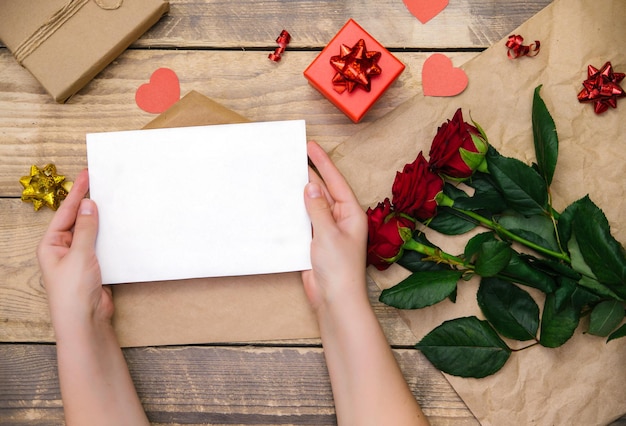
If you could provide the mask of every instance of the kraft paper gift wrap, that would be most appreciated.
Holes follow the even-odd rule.
[[[116,310],[113,322],[121,345],[127,347],[218,342],[278,340],[283,339],[315,338],[319,336],[316,320],[304,293],[300,272],[234,277],[204,278],[163,282],[150,282],[114,285],[113,292]],[[148,124],[145,128],[184,127],[197,125],[239,123],[248,122],[246,118],[196,92],[190,92],[172,107]]]
[[[28,69],[57,102],[62,103],[77,92],[153,25],[169,10],[169,3],[162,0],[5,0],[0,3],[0,38],[24,67]]]
[[[424,97],[422,92],[336,148],[332,156],[353,187],[364,208],[373,207],[386,197],[391,197],[391,188],[396,171],[414,160],[420,150],[427,153],[438,126],[452,117],[457,107],[462,107],[467,121],[471,117],[485,129],[491,144],[505,156],[518,158],[528,164],[535,161],[531,122],[532,95],[536,86],[543,85],[540,93],[555,121],[560,142],[559,157],[551,190],[555,208],[560,212],[570,203],[588,194],[607,216],[614,237],[623,244],[626,240],[626,98],[618,99],[618,106],[600,115],[595,114],[592,105],[578,102],[577,96],[587,75],[587,65],[602,67],[606,61],[611,61],[616,72],[626,72],[626,3],[622,0],[557,0],[510,34],[521,34],[527,43],[538,40],[542,43],[540,53],[532,58],[507,59],[504,39],[461,67],[468,74],[469,84],[464,93],[452,98]],[[513,354],[501,371],[485,379],[468,379],[446,376],[458,393],[483,425],[593,425],[606,424],[626,413],[626,338],[605,343],[606,338],[582,334],[588,323],[585,318],[573,338],[557,350],[538,346]],[[478,280],[460,283],[456,304],[446,301],[425,309],[400,312],[418,340],[445,320],[472,315],[482,318],[475,297]],[[383,273],[370,267],[370,275],[382,289],[392,286],[409,274],[402,268],[396,265]],[[428,232],[431,241],[451,253],[462,253],[464,238],[453,240]]]

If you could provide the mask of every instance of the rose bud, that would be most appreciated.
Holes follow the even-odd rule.
[[[384,202],[378,204],[374,209],[370,208],[367,210],[368,222],[368,234],[367,263],[373,265],[380,270],[386,269],[403,255],[403,244],[412,238],[412,234],[415,228],[415,222],[409,218],[392,211],[390,200],[387,197]]]
[[[459,107],[452,119],[440,126],[432,143],[429,154],[431,171],[454,180],[464,180],[468,178],[477,170],[486,171],[485,155],[488,149],[488,143],[483,132],[476,127],[463,121],[462,111]]]
[[[435,197],[442,191],[444,183],[443,179],[429,169],[429,165],[421,151],[414,162],[405,165],[402,172],[397,172],[392,188],[392,192],[393,196],[392,201],[395,210],[420,220],[426,220],[435,216],[437,207]]]

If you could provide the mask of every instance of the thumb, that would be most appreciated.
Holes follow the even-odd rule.
[[[80,251],[88,251],[94,249],[98,230],[98,214],[95,202],[89,199],[83,199],[80,204],[74,228],[72,247]]]
[[[335,221],[332,214],[329,203],[324,194],[322,186],[318,183],[314,182],[309,182],[305,188],[305,205],[313,226],[313,229],[325,229],[335,225]]]

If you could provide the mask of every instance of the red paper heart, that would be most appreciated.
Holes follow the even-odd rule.
[[[151,75],[149,83],[141,85],[136,92],[135,99],[138,106],[144,111],[157,114],[165,111],[180,99],[180,89],[179,80],[175,72],[168,68],[159,68]]]
[[[403,0],[404,4],[417,19],[424,24],[439,14],[448,4],[448,0]]]
[[[442,54],[433,54],[425,61],[422,71],[422,82],[423,92],[425,96],[454,96],[464,91],[468,83],[468,77],[462,69],[453,67],[451,60],[446,56]]]

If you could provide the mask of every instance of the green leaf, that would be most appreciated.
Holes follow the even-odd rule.
[[[572,223],[579,205],[584,201],[579,199],[568,206],[561,214],[557,223],[559,238],[562,244],[567,244],[571,237],[572,229]]]
[[[426,261],[422,260],[427,256],[412,250],[404,250],[403,255],[396,263],[408,270],[412,272],[425,271],[442,270],[451,269],[448,265],[438,263],[430,261]]]
[[[581,286],[577,285],[571,297],[571,302],[574,308],[579,312],[583,309],[591,305],[600,301],[601,297],[593,293]]]
[[[568,265],[551,259],[536,258],[529,256],[525,255],[528,261],[536,268],[552,276],[563,276],[571,279],[577,281],[580,279],[581,275],[573,269]]]
[[[429,360],[435,367],[444,372],[455,376],[481,378],[493,374],[502,368],[510,356],[511,351],[489,324],[474,317],[465,317],[444,322],[425,336],[416,346]]]
[[[512,250],[507,242],[499,241],[486,241],[481,246],[479,251],[478,251],[475,263],[475,272],[484,277],[494,276],[504,269],[509,264],[512,254]]]
[[[599,281],[596,277],[594,273],[586,262],[581,252],[580,246],[575,236],[573,234],[568,243],[568,248],[570,255],[572,267],[582,275],[578,282],[579,285],[587,288],[593,292],[601,296],[617,300],[623,300],[623,298],[619,296],[608,287]]]
[[[535,89],[534,93],[532,109],[532,122],[535,151],[539,172],[548,186],[551,184],[556,166],[558,154],[558,137],[554,121],[539,93],[542,86],[540,85]]]
[[[458,285],[454,290],[448,297],[448,298],[452,303],[456,303],[458,289]]]
[[[555,251],[560,251],[556,238],[555,228],[551,219],[544,215],[523,216],[518,214],[513,213],[503,215],[497,218],[497,222],[505,228],[515,234],[545,248]]]
[[[488,200],[484,199],[477,203],[472,202],[474,198],[469,196],[466,192],[447,182],[443,188],[443,193],[454,201],[454,209],[444,206],[437,207],[437,216],[430,222],[426,225],[437,231],[446,235],[459,235],[475,228],[478,223],[476,220],[455,209],[459,208],[468,210],[484,212],[489,206]],[[490,212],[483,215],[491,216]]]
[[[553,278],[541,270],[535,267],[530,262],[531,256],[523,256],[513,250],[512,251],[509,263],[498,275],[520,284],[539,289],[545,293],[553,292],[556,288],[556,284]]]
[[[451,269],[449,265],[442,263],[433,262],[432,260],[424,260],[427,256],[414,250],[404,250],[401,258],[397,260],[398,264],[411,272],[426,271],[448,270]],[[413,234],[412,239],[416,242],[435,249],[439,249],[436,245],[430,242],[421,230],[416,230]]]
[[[476,235],[470,239],[467,243],[465,247],[464,254],[465,259],[471,262],[474,255],[480,251],[481,247],[485,242],[490,241],[496,242],[497,240],[492,232],[485,232]]]
[[[612,301],[604,301],[595,306],[590,316],[590,323],[588,331],[589,334],[605,337],[609,335],[622,321],[625,315],[624,307],[622,303],[614,300]]]
[[[559,280],[559,287],[554,291],[555,301],[555,308],[558,312],[564,304],[572,300],[572,297],[577,287],[576,281],[570,279],[562,276]],[[579,307],[582,308],[582,306]]]
[[[557,277],[559,287],[557,289],[554,293],[555,299],[555,308],[558,312],[565,304],[569,304],[575,311],[580,312],[588,306],[598,302],[602,299],[597,295],[578,285],[576,281],[566,277]]]
[[[578,325],[579,321],[579,312],[568,299],[567,303],[563,303],[560,309],[556,310],[556,300],[554,294],[548,294],[545,301],[541,324],[540,344],[546,347],[554,348],[563,345],[566,341],[570,339]]]
[[[608,222],[604,214],[588,197],[584,197],[575,212],[572,227],[581,255],[599,282],[607,286],[622,299],[626,298],[626,257],[621,245],[611,234]]]
[[[495,278],[482,278],[477,294],[478,305],[488,321],[492,324],[499,334],[512,339],[523,341],[535,339],[539,324],[539,307],[528,293],[510,282]]]
[[[473,229],[477,226],[477,222],[465,215],[449,207],[438,207],[436,216],[431,221],[427,223],[428,227],[444,235],[461,235]]]
[[[498,189],[489,175],[484,173],[475,172],[473,176],[464,183],[474,189],[474,194],[470,197],[461,198],[455,201],[455,207],[466,210],[474,211],[481,210],[485,210],[489,212],[489,217],[500,213],[506,209],[506,201]]]
[[[625,323],[608,337],[607,342],[607,343],[612,340],[619,338],[625,337],[626,335],[626,323]]]
[[[456,202],[457,200],[465,198],[469,198],[469,196],[466,192],[454,185],[447,182],[446,182],[443,189],[445,194]]]
[[[393,287],[383,290],[379,299],[384,304],[401,309],[417,309],[432,305],[441,301],[450,295],[456,288],[456,284],[461,277],[463,272],[455,270],[443,270],[437,271],[416,272],[411,275]]]
[[[497,187],[506,200],[507,204],[514,210],[526,215],[543,214],[547,213],[548,205],[547,187],[544,180],[533,168],[514,158],[508,158],[496,153],[491,148],[486,156],[489,171]]]
[[[608,288],[594,278],[587,276],[583,276],[578,282],[579,286],[586,288],[592,292],[604,298],[609,298],[615,300],[623,301],[623,298],[620,297]]]

